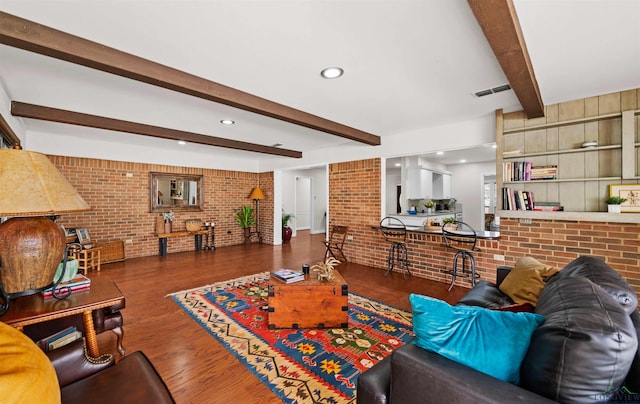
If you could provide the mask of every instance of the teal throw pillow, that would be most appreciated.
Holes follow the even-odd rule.
[[[544,322],[544,317],[534,313],[494,311],[479,307],[469,306],[452,306],[441,300],[419,295],[411,294],[410,301],[412,306],[413,328],[416,338],[413,343],[424,349],[435,352],[457,362],[504,381],[517,384],[519,380],[519,369],[529,346],[531,337],[536,328]]]

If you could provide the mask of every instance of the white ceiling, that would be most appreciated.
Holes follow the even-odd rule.
[[[397,134],[493,114],[494,109],[520,110],[520,104],[512,91],[476,99],[471,93],[508,82],[465,0],[349,0],[341,1],[147,0],[0,0],[0,10],[130,53],[380,136],[383,144]],[[14,48],[0,44],[0,85],[11,100],[87,113],[266,145],[281,144],[285,148],[306,152],[349,145],[355,142],[337,137]],[[514,0],[543,100],[546,104],[640,87],[640,0]],[[115,137],[112,132],[25,119],[27,130],[98,138],[111,136],[124,146],[155,141],[135,135]],[[320,78],[320,69],[333,65],[344,67],[345,75],[335,81]],[[227,117],[238,122],[229,128],[218,123]],[[243,152],[254,159],[283,158]],[[198,146],[237,156],[241,152]],[[164,147],[177,148],[173,142],[154,140]]]

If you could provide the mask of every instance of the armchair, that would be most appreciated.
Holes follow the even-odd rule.
[[[56,371],[61,391],[61,403],[76,403],[80,402],[103,403],[134,402],[171,403],[175,402],[168,388],[150,361],[140,350],[123,357],[116,365],[113,355],[103,355],[98,358],[91,358],[87,356],[82,339],[66,346],[52,351],[47,354]]]

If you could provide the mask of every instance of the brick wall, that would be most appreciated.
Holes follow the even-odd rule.
[[[517,259],[525,255],[530,255],[541,261],[560,267],[581,255],[594,255],[602,258],[628,281],[636,291],[640,293],[640,224],[629,224],[543,220],[533,220],[531,224],[520,224],[517,219],[501,219],[501,236],[499,240],[479,240],[480,251],[475,254],[477,271],[483,279],[495,281],[495,268],[500,265],[514,265]],[[386,268],[386,259],[389,245],[375,228],[380,222],[380,159],[372,159],[329,165],[329,207],[331,224],[347,225],[353,240],[346,243],[345,250],[349,261],[380,268]],[[412,275],[443,282],[450,282],[451,277],[446,273],[452,265],[453,252],[444,245],[441,236],[410,232],[407,241],[408,258]],[[455,285],[470,287],[470,281],[458,280]],[[506,261],[494,261],[494,255],[503,255]]]
[[[150,172],[163,172],[179,174],[203,175],[203,211],[189,212],[175,211],[173,230],[185,230],[185,219],[198,219],[215,222],[215,246],[240,244],[244,241],[242,229],[235,223],[234,210],[243,205],[255,207],[255,203],[248,198],[250,191],[264,179],[265,184],[260,184],[267,198],[260,203],[260,223],[262,233],[271,241],[273,200],[273,175],[269,173],[259,174],[233,171],[180,167],[57,156],[49,156],[50,160],[54,163],[93,209],[87,212],[63,215],[58,221],[66,227],[87,228],[92,239],[99,242],[119,239],[133,241],[125,244],[125,254],[127,258],[158,255],[158,240],[155,236],[155,219],[158,214],[149,212]],[[194,237],[176,237],[168,240],[168,253],[194,250]]]

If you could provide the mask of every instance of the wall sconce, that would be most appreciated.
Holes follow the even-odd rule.
[[[256,233],[258,236],[259,242],[262,243],[262,239],[261,234],[259,228],[259,201],[266,198],[263,192],[260,187],[255,187],[252,191],[249,197],[249,198],[254,200],[256,205],[255,211],[256,213]]]
[[[0,149],[0,182],[4,190],[0,194],[0,216],[11,217],[0,225],[0,295],[4,300],[4,304],[0,304],[0,316],[9,309],[9,299],[34,294],[58,284],[54,280],[57,268],[65,255],[66,237],[61,227],[48,217],[65,213],[89,210],[89,206],[45,155],[23,150],[18,146],[13,149]]]

